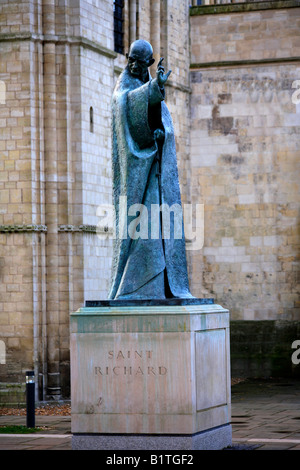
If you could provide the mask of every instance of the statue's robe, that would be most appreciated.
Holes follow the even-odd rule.
[[[152,80],[149,74],[149,80],[145,84],[138,78],[132,76],[127,66],[117,81],[112,100],[112,132],[113,154],[112,158],[113,180],[113,193],[116,221],[112,270],[112,281],[109,299],[123,299],[164,298],[168,297],[185,298],[192,297],[189,291],[183,224],[182,216],[181,220],[182,238],[174,238],[174,222],[171,216],[170,239],[162,239],[161,226],[159,222],[159,236],[151,237],[151,222],[154,223],[151,217],[151,204],[161,205],[166,204],[170,207],[175,204],[181,206],[181,201],[176,157],[175,142],[172,120],[164,100],[164,90],[160,88],[156,79]],[[127,214],[133,204],[143,204],[148,212],[148,234],[134,239],[126,230],[138,223],[140,213]],[[163,129],[165,134],[163,143],[159,145],[153,137],[153,131],[157,128]],[[125,212],[120,206],[120,201],[126,201]],[[157,158],[160,159],[160,177],[158,173]]]

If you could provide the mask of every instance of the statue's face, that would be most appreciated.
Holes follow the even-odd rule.
[[[129,55],[126,55],[128,61],[128,65],[130,72],[133,76],[141,79],[142,81],[147,80],[148,75],[148,68],[153,64],[154,60],[152,56],[153,53],[151,45],[146,41],[141,40],[137,40],[132,44],[130,48]]]
[[[130,71],[132,75],[139,78],[143,78],[148,68],[148,60],[145,59],[145,57],[142,57],[141,54],[136,54],[138,53],[134,52],[129,55],[128,60],[128,64]]]

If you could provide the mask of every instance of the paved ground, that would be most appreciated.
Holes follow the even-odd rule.
[[[300,450],[300,381],[283,380],[275,381],[252,380],[237,384],[232,387],[232,415],[233,445],[231,450]],[[37,434],[8,435],[0,433],[0,450],[71,450],[71,416],[35,416],[36,427],[44,427],[43,431]],[[26,416],[0,416],[0,426],[9,424],[26,425]]]
[[[262,381],[264,380],[253,380],[238,384],[232,387],[232,417],[233,439],[233,446],[243,445],[254,446],[255,450],[300,450],[300,381],[282,380]]]

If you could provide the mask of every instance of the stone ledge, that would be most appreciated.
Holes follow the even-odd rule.
[[[269,1],[249,3],[224,4],[210,5],[198,6],[194,6],[190,7],[190,16],[194,16],[214,14],[233,13],[253,12],[254,11],[274,9],[282,9],[300,7],[300,0],[281,0],[279,1]]]
[[[242,66],[250,66],[254,65],[255,66],[259,65],[272,64],[277,64],[279,65],[283,63],[289,63],[300,62],[300,57],[296,56],[296,57],[269,58],[265,58],[256,60],[255,59],[243,60],[219,61],[214,62],[192,63],[190,65],[190,70],[202,68],[224,67],[228,67],[233,66],[233,67]]]
[[[97,231],[97,227],[94,225],[72,225],[68,224],[70,225],[59,225],[58,228],[58,232],[81,232],[96,233]],[[108,233],[108,229],[107,231],[103,229],[103,232]]]
[[[0,225],[0,232],[8,233],[23,232],[47,232],[47,226],[45,225],[41,225],[29,224],[27,225]]]
[[[192,92],[191,88],[188,86],[183,85],[176,83],[171,80],[168,80],[165,85],[166,86],[170,87],[185,93],[191,94]]]
[[[213,328],[225,328],[229,327],[229,311],[221,306],[213,303],[205,303],[196,305],[139,305],[118,306],[82,307],[70,314],[71,325],[70,330],[71,333],[112,333],[117,324],[117,329],[119,333],[146,332],[191,332],[197,323],[197,331],[205,326],[206,330]],[[165,324],[160,322],[161,314],[167,323]]]
[[[77,232],[106,234],[110,234],[114,231],[106,227],[102,227],[100,228],[94,225],[90,225],[59,225],[57,229],[59,233],[60,232]],[[38,224],[16,225],[10,224],[5,225],[0,225],[0,233],[6,233],[27,232],[47,232],[47,225]]]
[[[23,33],[8,33],[0,34],[0,42],[25,41],[30,41],[44,43],[42,44],[49,43],[62,44],[77,45],[92,50],[101,54],[107,57],[114,59],[117,57],[117,53],[107,48],[96,42],[81,36],[47,35],[36,34],[29,32]]]

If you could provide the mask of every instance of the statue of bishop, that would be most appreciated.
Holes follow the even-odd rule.
[[[165,84],[171,72],[165,73],[161,58],[157,67],[156,76],[153,80],[148,69],[154,63],[152,47],[148,41],[138,40],[133,42],[127,55],[128,64],[118,79],[112,98],[112,145],[113,193],[116,221],[116,235],[114,241],[114,249],[112,271],[112,280],[109,299],[147,299],[192,298],[189,288],[182,214],[181,209],[181,237],[176,236],[175,217],[169,217],[168,236],[164,236],[164,226],[161,209],[157,218],[157,208],[181,208],[181,201],[173,127],[172,120],[165,101]],[[137,237],[137,225],[143,222],[143,227]],[[139,217],[136,216],[138,207]]]

